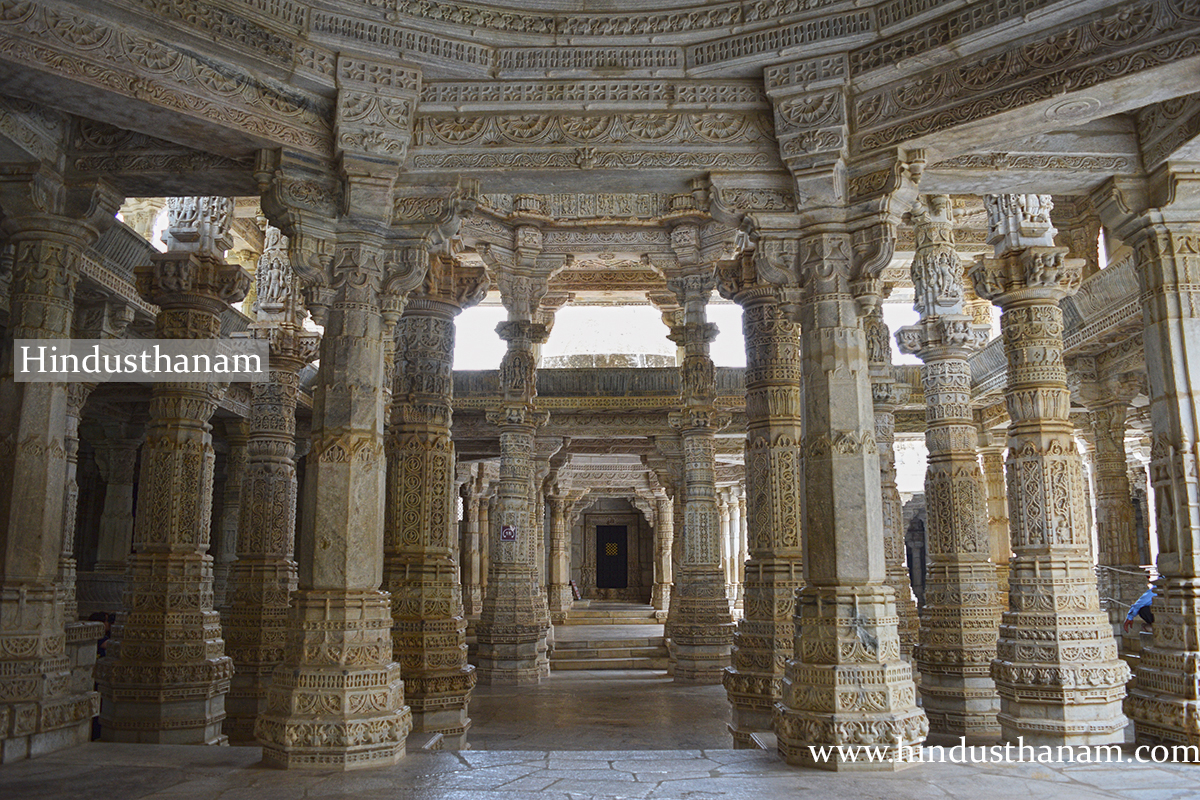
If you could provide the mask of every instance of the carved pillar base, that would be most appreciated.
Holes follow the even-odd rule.
[[[940,574],[926,586],[925,625],[914,661],[921,674],[922,706],[929,720],[930,729],[940,734],[973,738],[995,738],[1001,731],[996,716],[999,709],[999,699],[991,674],[991,662],[995,655],[994,642],[1001,612],[996,600],[995,569],[989,561],[965,560],[961,563],[948,563],[944,559],[935,565]]]
[[[226,701],[227,716],[223,729],[232,742],[254,742],[254,728],[257,717],[267,710],[267,698],[276,665],[282,662],[287,635],[289,594],[297,584],[296,565],[292,561],[242,555],[234,564],[230,576],[229,607],[223,611],[226,649],[236,666]]]
[[[1117,658],[1117,650],[1106,615],[1099,608],[1098,596],[1086,557],[1015,557],[1011,574],[1011,610],[1004,614],[992,674],[1003,703],[998,718],[1004,738],[1012,742],[1023,736],[1026,744],[1041,746],[1108,744],[1121,741],[1127,720],[1120,708],[1129,675],[1128,666]],[[1045,630],[1057,630],[1055,638],[1046,637]]]
[[[795,633],[796,658],[788,664],[775,721],[779,752],[789,764],[839,771],[894,771],[913,765],[916,748],[928,734],[928,721],[917,705],[911,666],[900,658],[894,598],[890,587],[862,585],[853,587],[807,587],[798,592]],[[857,760],[835,755],[826,761],[814,758],[809,746],[837,746],[858,752]],[[864,749],[885,748],[885,759],[868,761]]]
[[[4,674],[0,676],[0,691],[7,702],[0,706],[0,763],[33,757],[87,742],[90,738],[91,719],[99,710],[99,695],[93,691],[90,679],[81,687],[76,674],[95,662],[95,642],[103,626],[98,623],[78,623],[64,630],[62,604],[54,586],[48,585],[42,587],[0,588],[0,646],[6,654]],[[81,636],[93,636],[82,641],[91,651],[79,646]],[[19,658],[15,646],[21,646]]]
[[[672,638],[675,663],[673,675],[675,682],[694,684],[721,684],[726,667],[730,666],[731,650],[734,628],[731,618],[724,577],[718,567],[710,571],[692,571],[686,565],[677,570],[678,583],[672,602],[672,611],[679,610],[672,618]]]
[[[412,713],[412,731],[444,734],[443,748],[452,750],[465,749],[467,732],[472,724],[467,712],[470,694],[475,684],[475,667],[466,663],[465,617],[457,613],[459,588],[456,570],[448,563],[438,564],[431,561],[422,564],[408,564],[404,571],[405,579],[388,585],[392,592],[393,616],[393,651],[405,676],[405,696]]]
[[[781,695],[782,679],[794,636],[795,593],[803,584],[800,564],[756,564],[750,562],[744,592],[752,612],[739,621],[732,651],[732,665],[725,673],[723,681],[732,709],[729,728],[735,749],[752,749],[758,746],[751,738],[754,733],[772,731],[775,704]]]
[[[483,606],[483,612],[476,628],[478,642],[477,671],[478,682],[487,685],[514,685],[535,684],[550,675],[546,630],[539,620],[546,616],[545,601],[533,581],[519,582],[491,580]],[[540,612],[536,607],[540,601],[542,608]]]
[[[1155,744],[1200,746],[1200,694],[1197,690],[1197,665],[1200,659],[1200,578],[1171,577],[1160,579],[1153,607],[1155,620],[1152,637],[1153,645],[1143,645],[1136,676],[1125,702],[1125,711],[1135,722],[1137,744]]]
[[[276,670],[268,695],[268,709],[255,724],[255,736],[263,747],[263,760],[267,765],[282,768],[349,770],[396,764],[406,755],[405,742],[412,725],[411,713],[405,702],[400,665],[392,661],[391,618],[388,594],[366,590],[321,591],[302,590],[296,594],[284,664]]]
[[[548,589],[548,603],[551,622],[556,625],[565,623],[574,600],[573,593],[569,584],[549,584]]]
[[[98,570],[78,572],[76,576],[76,593],[80,616],[85,618],[98,611],[105,612],[115,612],[123,608],[123,596],[126,584],[123,566],[119,572]]]
[[[145,552],[131,555],[128,574],[127,610],[118,615],[106,658],[100,660],[95,675],[103,696],[100,717],[103,741],[121,742],[222,745],[228,743],[221,726],[225,716],[224,700],[233,672],[233,661],[225,655],[219,616],[211,607],[212,558],[198,553]]]

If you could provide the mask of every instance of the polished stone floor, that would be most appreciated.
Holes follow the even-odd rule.
[[[652,800],[773,800],[787,798],[851,800],[945,800],[952,797],[967,800],[1195,800],[1200,794],[1200,766],[1175,764],[1104,766],[1038,765],[1033,764],[977,766],[926,764],[892,775],[849,775],[787,767],[771,752],[722,750],[634,751],[484,751],[413,753],[395,767],[353,773],[281,772],[261,767],[258,747],[213,748],[94,743],[41,758],[0,766],[0,797],[10,800],[300,800],[617,800],[625,797]]]
[[[644,670],[614,671],[561,671],[537,686],[505,687],[477,686],[469,707],[473,722],[470,738],[472,750],[699,750],[730,748],[732,740],[727,730],[731,712],[723,686],[676,686],[665,672]]]
[[[558,674],[537,687],[479,687],[472,702],[473,750],[461,752],[414,752],[394,767],[350,773],[278,771],[262,767],[259,747],[212,748],[94,743],[34,760],[0,765],[0,800],[371,800],[684,800],[773,800],[780,798],[851,800],[1010,800],[1195,800],[1200,797],[1200,764],[1008,764],[988,765],[922,764],[897,774],[840,774],[788,767],[771,751],[730,751],[725,725],[729,714],[722,687],[679,687],[660,672],[580,671]]]

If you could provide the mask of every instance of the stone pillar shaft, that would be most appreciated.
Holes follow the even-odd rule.
[[[297,568],[294,558],[295,523],[298,490],[295,462],[295,417],[302,360],[277,351],[271,355],[269,381],[253,383],[246,437],[247,460],[236,550],[227,585],[227,607],[222,610],[227,649],[235,665],[223,731],[234,741],[253,741],[256,718],[267,710],[268,691],[275,668],[283,661],[287,635],[290,594],[297,588]]]
[[[64,383],[17,383],[14,379],[16,352],[13,340],[28,338],[62,339],[70,337],[81,254],[99,234],[91,225],[57,216],[39,214],[29,217],[16,216],[25,209],[4,205],[4,230],[13,249],[9,324],[2,345],[0,384],[0,585],[0,727],[0,762],[16,760],[87,741],[99,699],[90,685],[74,686],[66,635],[65,594],[56,583],[65,542],[74,535],[65,531],[65,499],[69,480],[67,431],[68,385]],[[92,634],[103,626],[90,625]]]
[[[556,625],[564,622],[573,602],[573,595],[569,584],[570,576],[570,533],[566,518],[566,505],[569,497],[563,495],[550,495],[548,499],[550,506],[551,545],[550,562],[550,572],[548,592],[551,621]]]
[[[451,369],[455,337],[454,318],[460,306],[424,295],[412,298],[397,328],[397,351],[389,450],[388,491],[384,546],[384,586],[392,595],[393,656],[401,665],[415,732],[441,733],[446,749],[464,749],[470,724],[466,706],[475,683],[474,667],[466,663],[465,623],[456,554],[457,520],[454,486],[455,456],[450,434],[453,381]]]
[[[236,558],[238,542],[238,528],[241,512],[243,485],[246,476],[247,460],[247,437],[242,422],[229,421],[225,426],[228,451],[225,457],[225,474],[220,518],[217,522],[214,553],[214,606],[219,609],[226,606],[226,591],[231,567]]]
[[[954,247],[949,196],[926,196],[917,202],[913,215],[917,247],[911,270],[921,322],[900,331],[901,350],[917,354],[924,363],[921,372],[926,408],[926,444],[928,455],[925,489],[927,516],[927,575],[919,644],[914,655],[922,678],[921,693],[931,732],[958,736],[994,738],[1000,731],[996,718],[999,702],[990,673],[1001,610],[986,518],[986,494],[975,448],[978,436],[971,406],[971,373],[967,356],[985,342],[988,331],[963,313],[963,267]]]
[[[1185,207],[1169,214],[1155,210],[1132,231],[1120,232],[1133,249],[1143,295],[1144,338],[1149,386],[1152,433],[1149,468],[1159,547],[1157,593],[1151,608],[1155,617],[1152,645],[1144,646],[1126,708],[1134,722],[1138,743],[1200,745],[1200,584],[1200,477],[1196,472],[1200,452],[1200,395],[1195,368],[1200,361],[1200,315],[1196,311],[1196,286],[1200,272],[1200,189],[1184,182],[1172,196]]]
[[[133,553],[128,560],[125,610],[117,616],[106,656],[96,668],[103,699],[101,714],[102,737],[107,741],[190,744],[226,744],[221,728],[234,664],[224,651],[219,615],[214,608],[212,558],[209,554],[214,462],[210,422],[221,392],[214,383],[156,383],[152,391],[147,436],[143,449]],[[219,339],[221,313],[244,294],[249,278],[239,267],[226,264],[219,253],[226,247],[233,202],[222,198],[170,198],[169,252],[154,257],[150,266],[138,270],[139,293],[161,308],[155,324],[159,338]]]
[[[652,591],[651,604],[660,615],[668,615],[669,611],[673,576],[672,554],[674,539],[674,505],[670,497],[664,493],[655,495],[656,513],[654,584]]]
[[[545,327],[527,320],[515,320],[499,324],[497,331],[509,346],[501,366],[501,382],[507,397],[505,406],[487,416],[499,429],[501,455],[495,507],[490,515],[490,553],[488,579],[480,620],[476,627],[478,644],[478,680],[485,684],[534,684],[549,675],[547,632],[544,620],[548,615],[545,596],[540,590],[533,560],[542,526],[534,518],[532,488],[535,430],[545,416],[532,405],[537,389],[533,344],[546,338]]]
[[[351,769],[396,763],[405,753],[405,741],[413,722],[405,701],[400,665],[394,661],[389,596],[379,588],[382,581],[386,466],[384,448],[385,344],[403,307],[403,295],[424,273],[425,248],[416,243],[385,253],[385,242],[366,222],[361,229],[340,232],[331,270],[328,308],[319,319],[324,325],[313,405],[312,446],[306,461],[300,536],[299,589],[293,596],[283,659],[268,690],[267,710],[256,722],[255,732],[268,765],[286,768]],[[391,262],[409,268],[394,277],[382,265]]]
[[[1115,393],[1118,400],[1097,405],[1089,414],[1095,444],[1094,467],[1097,544],[1097,563],[1101,567],[1099,579],[1102,596],[1114,600],[1108,607],[1110,622],[1117,626],[1124,621],[1127,609],[1145,590],[1149,578],[1139,559],[1137,536],[1124,442],[1126,430],[1128,396],[1124,397],[1111,386],[1101,386]]]
[[[745,448],[747,548],[743,593],[745,614],[738,624],[732,652],[732,663],[723,680],[733,710],[730,728],[735,748],[753,748],[752,733],[771,730],[775,703],[779,699],[786,662],[793,654],[795,592],[803,583],[800,505],[804,470],[800,452],[801,417],[803,412],[800,361],[800,343],[797,328],[782,312],[775,292],[754,288],[737,296],[743,307],[743,327],[747,358],[746,376],[747,432]]]
[[[464,537],[463,551],[460,557],[462,573],[462,585],[464,612],[465,616],[477,616],[481,610],[482,596],[481,565],[481,531],[480,527],[481,507],[487,502],[476,493],[473,484],[468,483],[465,501],[467,521],[467,531]]]
[[[1008,609],[1008,579],[1012,554],[1010,541],[1007,497],[1004,468],[1004,447],[992,444],[993,435],[989,433],[981,435],[986,438],[987,444],[979,448],[980,460],[987,496],[987,516],[991,554],[991,559],[995,567],[997,579],[997,588],[1000,594],[1000,607],[1002,611]]]
[[[1011,422],[1008,441],[1007,480],[1013,557],[1009,579],[1010,607],[1003,617],[992,675],[1002,702],[998,718],[1005,739],[1040,745],[1119,743],[1126,720],[1120,710],[1129,670],[1117,657],[1117,647],[1105,614],[1101,612],[1090,558],[1081,464],[1069,419],[1070,399],[1062,356],[1063,317],[1058,301],[1077,287],[1082,263],[1064,258],[1065,249],[1052,247],[1048,196],[988,196],[995,258],[978,257],[971,275],[978,293],[1002,306],[1001,328],[1008,363],[1006,399]]]
[[[800,242],[803,291],[799,314],[802,343],[804,387],[804,557],[806,585],[796,595],[794,658],[787,663],[775,723],[780,755],[790,763],[836,770],[860,768],[847,757],[819,762],[808,748],[815,745],[839,745],[852,748],[883,745],[888,750],[888,769],[902,769],[909,761],[901,747],[923,742],[929,725],[917,705],[911,667],[901,659],[894,591],[886,583],[879,459],[874,436],[874,412],[870,387],[866,341],[849,284],[852,267],[850,235],[842,233],[812,234]]]

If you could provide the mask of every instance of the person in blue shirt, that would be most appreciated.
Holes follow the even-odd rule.
[[[1150,607],[1156,590],[1151,585],[1134,603],[1130,608],[1123,626],[1123,630],[1127,632],[1129,629],[1135,616],[1140,616],[1147,625],[1152,625],[1154,621],[1154,617]]]

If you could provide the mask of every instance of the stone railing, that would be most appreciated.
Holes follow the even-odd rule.
[[[678,398],[681,392],[679,373],[677,368],[598,368],[594,369],[538,369],[537,384],[539,398],[633,397]],[[454,376],[454,397],[458,400],[484,399],[500,396],[499,376],[496,370],[479,371],[455,371]],[[718,367],[715,372],[716,394],[722,398],[745,397],[744,368]]]

